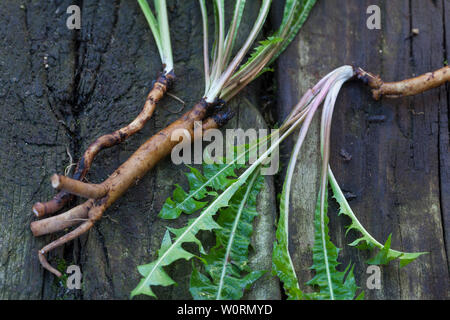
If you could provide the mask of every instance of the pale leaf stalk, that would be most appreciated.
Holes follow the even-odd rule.
[[[205,84],[205,88],[206,92],[209,88],[210,84],[210,78],[209,57],[209,45],[208,40],[209,42],[208,35],[209,31],[208,24],[208,20],[207,11],[206,7],[205,0],[199,0],[200,7],[202,16],[203,32],[203,48],[204,66]]]
[[[280,32],[285,32],[283,31],[289,29],[287,28],[292,20],[295,12],[295,8],[298,3],[299,0],[286,0],[286,2],[283,14],[283,18],[280,26],[279,29]]]
[[[224,85],[224,86],[228,92],[239,84],[245,82],[249,77],[253,77],[254,75],[258,74],[261,69],[270,61],[271,57],[271,52],[273,48],[269,46],[264,48],[254,60],[240,68]],[[257,73],[254,69],[258,69]],[[263,61],[268,61],[264,64]]]
[[[317,111],[318,107],[323,101],[330,87],[334,81],[334,77],[326,83],[321,91],[318,95],[314,100],[311,106],[305,114],[295,122],[304,122],[300,129],[298,138],[292,154],[291,159],[288,170],[286,174],[286,194],[285,207],[287,211],[289,207],[291,183],[293,177],[296,164],[301,147],[302,146],[311,123],[316,111]]]
[[[351,218],[353,227],[359,231],[363,235],[363,239],[373,245],[383,250],[384,245],[377,241],[363,226],[359,221],[349,205],[336,180],[329,164],[330,136],[332,119],[335,103],[337,96],[337,85],[334,90],[335,92],[330,95],[330,99],[326,101],[322,115],[321,132],[321,151],[324,158],[322,170],[322,187],[327,185],[326,180],[330,182],[335,198],[338,200],[342,210]],[[390,255],[398,257],[400,260],[405,259],[410,259],[413,257],[424,254],[424,252],[414,253],[410,253],[389,249]],[[346,81],[351,77],[350,67],[347,67],[348,79]]]
[[[298,32],[303,25],[307,18],[310,12],[316,3],[316,0],[303,0],[296,5],[303,7],[300,14],[296,19],[294,25],[290,25],[287,29],[288,30],[287,34],[282,38],[286,40],[281,44],[279,45],[271,60],[269,64],[273,63],[279,56],[287,47],[295,37]]]
[[[279,266],[280,262],[276,261],[273,265],[273,269],[276,274],[280,273],[285,275],[286,279],[282,280],[286,286],[288,282],[292,282],[286,289],[290,298],[300,298],[302,294],[298,285],[298,281],[293,263],[289,251],[288,243],[289,235],[289,219],[290,197],[292,181],[299,154],[309,128],[315,113],[320,105],[323,101],[329,89],[333,83],[336,77],[334,76],[329,79],[325,83],[321,82],[322,87],[316,96],[312,98],[312,102],[308,101],[311,97],[308,93],[300,100],[303,104],[298,107],[302,110],[300,117],[290,126],[283,126],[282,129],[289,128],[288,132],[294,127],[303,122],[293,151],[290,159],[282,192],[280,208],[280,216],[279,223],[284,223],[283,229],[278,225],[277,240],[274,249],[280,246],[284,254],[284,259],[288,259],[289,267],[287,271],[282,271]],[[289,292],[296,293],[295,297],[290,296]],[[292,284],[295,288],[291,287]]]
[[[281,40],[281,41],[272,43],[268,45],[252,59],[241,67],[237,73],[235,74],[225,83],[223,97],[232,97],[245,87],[247,84],[255,79],[264,72],[264,67],[271,65],[292,41],[305,21],[311,10],[315,4],[317,0],[307,0],[303,1],[291,0],[287,0],[285,6],[282,23],[276,33],[272,36]]]
[[[237,31],[239,27],[245,5],[246,0],[236,0],[235,9],[232,21],[225,42],[226,42],[225,46],[224,57],[224,62],[226,65],[229,61],[237,34]]]
[[[334,294],[333,283],[331,279],[331,274],[328,259],[328,250],[326,245],[325,222],[325,198],[327,194],[327,172],[330,154],[330,137],[331,117],[338,94],[344,82],[353,77],[353,67],[346,66],[336,70],[337,79],[334,83],[332,88],[328,94],[324,106],[322,121],[321,141],[322,149],[322,171],[321,176],[320,199],[320,219],[322,247],[324,254],[326,275],[327,273],[328,286],[330,293],[330,299],[334,301]]]
[[[251,73],[248,74],[245,79],[240,79],[239,81],[235,81],[234,85],[231,85],[224,88],[220,96],[222,100],[223,99],[227,101],[229,100],[237,94],[252,81],[253,81],[258,73],[262,70],[269,60],[271,56],[266,56],[261,62],[258,67],[254,68]]]
[[[340,73],[342,68],[333,71],[323,78],[310,90],[309,89],[294,109],[295,110],[283,125],[281,129],[290,128],[289,121],[303,121],[298,138],[294,147],[288,167],[282,193],[280,209],[280,224],[282,220],[284,223],[283,229],[279,226],[277,230],[284,230],[281,234],[277,232],[277,244],[283,246],[284,255],[290,265],[289,269],[284,272],[288,272],[293,282],[289,285],[294,285],[297,289],[291,287],[287,287],[287,292],[292,292],[292,295],[296,291],[301,293],[292,260],[289,254],[288,242],[289,234],[289,219],[290,195],[293,176],[300,152],[314,115],[326,97],[329,105],[330,92],[335,91],[336,84],[340,78]],[[274,263],[274,271],[283,273],[282,270],[278,270],[278,263]],[[302,298],[297,295],[296,298]]]
[[[271,3],[271,0],[263,0],[262,6],[259,13],[256,21],[246,41],[224,72],[217,80],[212,82],[211,86],[207,93],[205,94],[207,102],[212,102],[218,96],[224,85],[232,75],[239,65],[245,56],[250,47],[254,42],[262,27],[265,21],[269,11]]]
[[[257,58],[246,65],[230,78],[224,86],[229,87],[227,91],[231,91],[232,87],[236,87],[238,83],[249,82],[248,79],[257,75],[272,58],[280,44],[279,42],[278,44],[266,47],[258,56]],[[286,34],[288,30],[287,26],[291,24],[294,16],[295,11],[292,9],[295,7],[297,0],[292,1],[287,1],[285,8],[285,14],[288,13],[287,18],[284,18],[280,27],[278,37],[283,39]],[[254,72],[255,69],[258,69],[258,72]],[[237,92],[233,94],[228,94],[234,96]],[[266,61],[263,63],[261,62]]]
[[[224,86],[229,87],[227,91],[231,91],[232,87],[236,87],[240,83],[247,83],[251,82],[262,69],[270,62],[280,46],[282,42],[266,47],[258,56],[257,58],[246,65],[230,78]],[[295,7],[297,0],[293,0],[294,5],[288,1],[285,8],[285,12],[289,12],[287,19],[283,19],[283,23],[280,27],[280,31],[277,36],[282,39],[285,37],[289,30],[289,29],[284,27],[291,24],[294,17],[294,10],[291,9]],[[228,95],[233,96],[238,93],[236,92]],[[240,91],[239,89],[234,91]]]
[[[218,38],[217,53],[216,57],[213,62],[213,66],[211,72],[211,82],[214,83],[220,76],[223,70],[224,51],[225,33],[225,19],[224,4],[223,0],[215,0],[215,5],[217,14],[218,28]]]
[[[156,43],[161,59],[163,59],[164,55],[164,53],[158,23],[148,4],[147,0],[138,0],[138,2],[150,27]]]
[[[157,15],[157,19],[148,4],[147,0],[137,0],[140,6],[149,25],[155,40],[156,45],[161,58],[161,60],[164,66],[164,73],[167,74],[173,71],[174,67],[172,51],[168,18],[166,0],[154,0],[155,8]]]
[[[286,119],[281,128],[284,128],[289,126],[299,118],[313,99],[322,89],[324,85],[331,75],[335,73],[336,70],[334,70],[321,79],[312,89],[308,89],[299,102],[293,109]]]
[[[173,56],[172,51],[170,33],[169,26],[167,9],[166,0],[155,0],[155,5],[158,17],[158,21],[163,52],[163,56],[162,60],[165,65],[165,72],[170,73],[174,68]]]
[[[304,140],[299,138],[294,146],[294,150],[291,156],[288,167],[285,181],[283,187],[283,191],[284,197],[280,200],[284,202],[280,209],[280,223],[284,220],[284,226],[285,234],[282,236],[286,239],[290,238],[289,237],[289,212],[290,192],[292,180],[294,173],[296,162],[298,158],[299,153]],[[300,287],[298,285],[298,280],[295,273],[295,268],[292,260],[289,254],[288,256],[289,268],[290,268],[292,275],[296,280],[297,289],[300,291]],[[297,120],[301,122],[303,121],[307,114],[306,112]],[[303,125],[301,130],[305,130],[309,129],[304,127],[308,125]],[[288,246],[286,248],[286,252],[289,252]],[[305,110],[310,110],[309,108]],[[288,241],[285,242],[288,243]]]
[[[314,98],[317,94],[313,94],[315,93],[310,89],[308,89],[299,102],[294,108],[292,112],[289,114],[285,121],[282,125],[281,128],[287,127],[300,117],[306,110],[306,108]]]

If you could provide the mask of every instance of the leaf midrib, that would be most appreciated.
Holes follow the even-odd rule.
[[[258,175],[254,173],[254,176],[248,185],[248,188],[240,205],[230,234],[228,243],[226,253],[223,260],[223,265],[217,293],[216,300],[220,300],[222,290],[226,273],[226,267],[228,264],[228,257],[230,256],[231,250],[239,221],[243,211],[244,206],[245,206],[251,192],[254,184]]]

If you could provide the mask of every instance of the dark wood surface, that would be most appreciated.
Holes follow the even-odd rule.
[[[67,151],[76,159],[94,138],[126,124],[139,112],[152,81],[160,69],[159,57],[150,32],[136,2],[131,0],[23,1],[6,0],[0,2],[0,104],[2,111],[0,118],[0,287],[0,299],[126,299],[140,278],[135,266],[153,260],[167,224],[156,217],[164,201],[172,192],[174,183],[187,184],[179,180],[185,167],[172,165],[169,159],[162,162],[106,212],[105,217],[86,235],[51,254],[50,261],[55,264],[62,259],[68,264],[79,264],[83,272],[83,289],[76,292],[64,290],[39,264],[35,251],[59,235],[33,238],[28,225],[33,219],[30,208],[35,201],[44,201],[54,196],[48,178],[55,172],[62,173],[69,162]],[[339,98],[333,122],[332,166],[342,188],[356,196],[350,203],[356,214],[374,236],[383,242],[392,231],[394,248],[411,251],[430,251],[428,255],[400,270],[395,262],[382,269],[382,290],[366,290],[365,259],[369,256],[346,246],[356,235],[350,233],[346,239],[344,228],[350,221],[335,217],[335,208],[330,212],[332,240],[343,249],[341,260],[345,265],[350,261],[356,262],[355,275],[368,298],[445,299],[449,297],[448,250],[450,215],[450,169],[448,119],[449,88],[441,88],[413,98],[373,102],[368,90],[356,82],[345,86]],[[446,22],[450,9],[450,0],[387,1],[319,0],[309,20],[287,52],[281,56],[274,75],[278,90],[275,114],[284,117],[308,87],[332,69],[344,64],[360,65],[388,80],[402,79],[440,67],[447,58],[450,31]],[[167,96],[142,132],[121,145],[100,153],[87,179],[92,182],[102,181],[151,135],[175,119],[203,95],[203,81],[200,16],[197,1],[169,0],[171,28],[178,81],[172,92],[186,101],[186,106]],[[311,278],[312,219],[318,184],[318,123],[316,119],[302,153],[294,186],[292,210],[291,250],[300,281],[304,283]],[[276,195],[280,190],[273,178],[268,178],[258,201],[260,216],[255,222],[254,249],[250,262],[257,268],[269,270],[276,212]],[[267,85],[258,81],[230,103],[238,115],[227,127],[262,128],[267,126],[259,111]],[[160,298],[179,299],[190,297],[187,287],[190,263],[179,263],[168,269],[180,286],[155,289]],[[266,275],[248,294],[247,298],[280,299],[279,282]],[[66,8],[75,2],[82,7],[82,30],[73,32],[65,27]],[[366,7],[377,3],[382,9],[382,29],[373,31],[366,29]],[[248,1],[242,32],[250,28],[258,5],[256,1]],[[352,161],[345,162],[340,155],[341,148],[352,154]],[[277,20],[282,2],[276,0],[273,21]],[[411,28],[419,28],[420,34],[409,39]],[[373,121],[373,116],[383,116],[383,121]],[[174,224],[180,226],[186,222],[184,218]]]
[[[344,86],[337,103],[333,120],[331,165],[341,186],[351,197],[350,205],[362,223],[383,244],[392,232],[392,247],[404,251],[425,251],[430,252],[401,270],[396,262],[382,268],[382,290],[365,290],[369,299],[443,299],[449,297],[448,248],[449,204],[449,151],[448,110],[449,104],[448,87],[439,88],[415,97],[392,100],[373,101],[367,88],[356,82]],[[448,60],[448,24],[450,1],[362,1],[358,0],[340,1],[319,1],[299,36],[278,62],[279,106],[282,116],[286,115],[305,90],[332,69],[345,64],[360,66],[377,74],[387,81],[401,80],[439,68]],[[320,120],[317,116],[298,165],[293,195],[291,226],[291,251],[301,282],[310,280],[311,248],[313,241],[313,215],[318,187],[320,157],[318,144]],[[347,246],[357,235],[352,231],[345,237],[345,226],[350,223],[349,219],[336,216],[336,205],[330,213],[332,240],[342,248],[341,259],[344,268],[350,261],[356,264],[355,274],[360,286],[365,289],[367,277],[364,261],[370,256]],[[366,26],[366,7],[375,3],[381,8],[382,30],[369,30]],[[342,150],[351,155],[351,161],[346,161],[341,155]],[[418,35],[411,37],[412,28],[420,29]]]
[[[125,125],[139,113],[154,78],[161,69],[161,62],[150,31],[136,1],[87,0],[74,2],[82,9],[82,27],[80,31],[69,31],[66,26],[66,8],[75,1],[23,1],[8,0],[0,3],[1,26],[0,67],[1,74],[0,93],[2,112],[0,123],[1,172],[0,177],[0,299],[127,299],[140,278],[136,267],[153,260],[167,226],[180,227],[187,222],[186,216],[175,222],[163,222],[157,216],[166,198],[172,194],[175,182],[187,187],[187,182],[183,177],[186,167],[173,165],[169,159],[162,162],[105,213],[104,218],[86,235],[51,253],[48,258],[55,265],[60,261],[81,266],[83,274],[83,289],[75,292],[65,290],[50,273],[43,270],[37,258],[37,250],[63,234],[34,238],[28,224],[34,219],[30,208],[34,202],[50,199],[53,195],[49,178],[54,172],[61,173],[70,162],[66,149],[76,159],[95,138]],[[197,1],[169,1],[169,7],[177,82],[171,93],[185,100],[186,106],[168,96],[159,104],[153,117],[142,131],[121,145],[101,153],[93,164],[88,181],[101,182],[133,153],[146,139],[177,118],[201,98],[204,90],[203,75],[202,40],[201,16]],[[254,252],[250,262],[256,269],[269,270],[271,266],[271,252],[276,214],[273,178],[269,176],[258,202],[258,210],[265,213],[255,221]],[[259,100],[257,84],[229,104],[238,114],[227,127],[262,128],[267,126],[258,110]],[[159,297],[165,299],[189,299],[188,284],[191,262],[181,262],[167,270],[180,285],[154,289]],[[276,279],[268,275],[248,293],[248,298],[275,299],[280,297],[279,285]],[[242,26],[243,36],[248,32],[257,13],[258,3],[249,3]],[[45,67],[45,55],[49,66]]]

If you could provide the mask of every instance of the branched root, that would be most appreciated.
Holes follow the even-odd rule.
[[[112,133],[102,136],[95,141],[88,147],[83,156],[78,163],[72,179],[79,180],[83,180],[88,172],[96,155],[102,150],[109,148],[122,142],[126,139],[142,129],[145,124],[151,117],[155,109],[156,105],[162,98],[176,77],[172,72],[168,74],[161,74],[155,82],[151,90],[148,95],[143,108],[139,115],[128,125]],[[52,200],[44,203],[39,202],[34,205],[32,209],[35,215],[40,218],[54,213],[63,208],[73,197],[71,193],[64,190],[55,195]]]
[[[62,190],[70,196],[77,195],[88,198],[86,202],[62,214],[30,223],[32,232],[36,236],[57,232],[76,225],[81,221],[83,221],[77,228],[39,250],[38,254],[40,262],[45,269],[60,277],[61,273],[50,265],[45,256],[50,251],[78,237],[92,228],[95,222],[101,219],[106,209],[139,180],[163,158],[169,154],[174,146],[181,142],[181,138],[177,140],[172,139],[172,133],[179,128],[187,130],[191,138],[195,138],[194,131],[194,122],[201,120],[213,110],[218,113],[212,115],[203,122],[202,130],[206,130],[219,127],[227,122],[234,114],[229,111],[221,111],[217,109],[217,105],[224,106],[221,101],[209,105],[203,98],[193,109],[146,141],[133,155],[109,176],[106,180],[99,184],[90,184],[60,175],[53,175],[51,179],[52,186],[58,190]],[[34,210],[39,203],[32,208]]]

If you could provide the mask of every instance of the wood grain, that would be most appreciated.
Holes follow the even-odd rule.
[[[32,203],[49,199],[54,194],[48,179],[54,173],[62,173],[69,162],[67,151],[76,159],[95,138],[124,125],[139,112],[153,80],[161,67],[156,46],[136,2],[127,0],[27,1],[4,0],[0,2],[0,40],[0,104],[2,111],[0,118],[0,239],[0,299],[126,299],[140,278],[135,266],[152,261],[168,224],[156,216],[176,183],[188,185],[180,179],[185,168],[164,160],[114,205],[88,234],[49,255],[51,263],[80,264],[83,274],[83,290],[68,291],[40,266],[35,251],[60,235],[33,238],[29,227]],[[367,88],[355,82],[345,85],[339,97],[333,121],[331,163],[339,183],[351,198],[350,204],[361,221],[378,240],[385,241],[392,232],[394,249],[431,252],[401,270],[395,262],[382,269],[382,290],[366,290],[366,259],[371,255],[346,246],[358,235],[352,232],[345,236],[346,217],[336,217],[337,208],[333,203],[330,211],[332,240],[343,249],[340,258],[344,266],[353,261],[357,280],[369,299],[448,299],[450,226],[449,85],[415,97],[374,102]],[[331,70],[345,64],[352,64],[381,75],[385,81],[399,80],[439,68],[449,59],[450,29],[450,0],[319,0],[304,28],[276,65],[277,106],[273,113],[283,119],[307,88]],[[167,96],[142,132],[121,145],[101,153],[95,161],[88,179],[94,183],[104,180],[151,135],[175,119],[203,95],[202,29],[197,1],[170,0],[169,10],[178,82],[172,92],[186,102],[185,106]],[[316,117],[303,148],[293,184],[290,249],[302,287],[312,276],[310,269],[313,237],[313,215],[318,189],[320,157],[319,151],[319,121]],[[269,271],[276,213],[276,195],[281,191],[280,180],[269,176],[260,195],[250,264]],[[230,105],[238,114],[226,128],[263,128],[268,127],[260,113],[264,86],[257,82],[245,90]],[[154,291],[163,299],[189,299],[188,282],[191,264],[180,262],[167,269],[178,283],[178,287],[158,288]],[[279,282],[267,274],[245,297],[253,299],[277,299],[281,298]],[[66,29],[66,8],[72,4],[82,5],[82,30],[76,31]],[[368,30],[366,8],[373,4],[380,5],[382,14],[382,30]],[[257,12],[258,2],[248,0],[240,38],[242,43]],[[274,1],[273,25],[280,21],[283,1]],[[281,164],[286,166],[293,140],[281,149]],[[187,221],[184,217],[170,226],[181,227]],[[342,150],[351,155],[350,162],[340,155]],[[419,35],[411,36],[411,28],[419,28]]]
[[[50,174],[63,172],[68,163],[67,146],[75,160],[95,138],[123,126],[140,112],[151,85],[162,66],[152,35],[136,1],[87,0],[74,2],[81,6],[82,26],[80,32],[66,29],[66,9],[73,1],[46,2],[26,1],[20,2],[7,0],[0,3],[0,14],[7,23],[0,26],[0,38],[6,41],[1,47],[1,62],[0,103],[2,107],[0,147],[8,152],[0,154],[3,169],[0,176],[5,183],[1,183],[0,212],[1,229],[0,240],[0,299],[127,299],[141,277],[135,267],[153,260],[167,226],[180,227],[186,224],[187,216],[174,223],[156,218],[166,198],[172,194],[176,182],[187,188],[187,180],[181,178],[187,167],[173,165],[169,158],[162,162],[106,212],[105,217],[85,236],[51,253],[48,258],[55,265],[64,260],[67,265],[78,264],[83,272],[83,290],[68,291],[41,268],[37,259],[36,250],[62,234],[33,238],[28,224],[32,221],[31,205],[35,202],[49,199],[53,193],[50,183]],[[99,154],[87,178],[93,183],[102,181],[122,163],[150,136],[177,118],[201,98],[204,90],[203,75],[202,38],[201,18],[198,1],[168,1],[176,73],[179,79],[171,92],[185,101],[185,105],[168,96],[159,104],[153,117],[142,131],[125,143]],[[259,218],[255,221],[254,249],[250,263],[257,269],[270,270],[276,211],[273,178],[267,178],[258,203]],[[257,94],[259,86],[255,84],[228,105],[239,114],[228,127],[263,128],[267,126],[257,108],[259,101]],[[155,289],[160,299],[190,299],[188,290],[191,262],[179,262],[167,270],[180,285],[176,287]],[[255,299],[275,299],[280,297],[279,282],[268,274],[246,296]],[[243,42],[256,16],[258,3],[248,3],[239,42]],[[49,67],[45,68],[44,55],[48,55]],[[228,2],[228,13],[232,11]]]
[[[444,88],[436,89],[415,97],[377,102],[373,101],[368,90],[359,83],[345,85],[338,100],[333,121],[331,165],[342,188],[352,199],[350,204],[360,220],[374,236],[383,243],[392,232],[392,247],[405,251],[424,251],[431,252],[401,270],[396,262],[382,268],[382,290],[365,290],[368,299],[448,299],[448,265],[444,235],[444,222],[448,214],[448,192],[440,187],[448,187],[448,91]],[[319,1],[308,21],[291,47],[280,59],[278,66],[280,114],[285,115],[308,87],[334,68],[346,64],[356,65],[379,75],[387,81],[399,80],[440,68],[445,61],[444,15],[443,1],[332,1]],[[313,240],[313,210],[318,189],[319,139],[317,118],[300,159],[293,193],[291,225],[291,251],[300,281],[310,280],[311,250]],[[350,262],[356,263],[355,274],[360,286],[365,289],[367,276],[364,261],[370,256],[347,246],[357,236],[352,230],[346,238],[344,226],[350,223],[345,217],[336,217],[337,207],[330,212],[332,240],[342,249],[341,258],[344,267]],[[382,13],[382,30],[369,30],[366,26],[366,8],[373,4],[379,5]],[[351,155],[351,161],[347,161],[340,155],[342,149]],[[411,28],[418,28],[421,33],[411,38]]]

